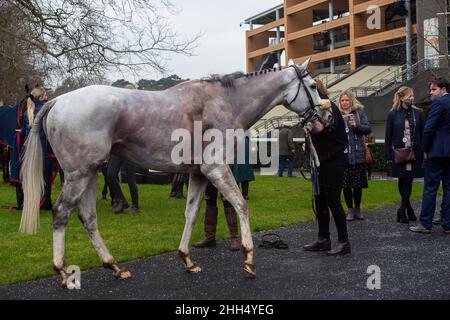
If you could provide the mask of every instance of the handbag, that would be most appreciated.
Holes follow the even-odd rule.
[[[402,164],[409,163],[415,161],[416,161],[414,150],[412,146],[409,147],[393,149],[394,153],[394,163],[397,164]]]
[[[412,145],[407,147],[401,148],[393,148],[394,154],[394,163],[397,164],[401,164],[410,163],[417,160],[414,152],[413,143],[410,144]],[[416,120],[415,115],[413,110],[413,114],[414,128],[416,124]],[[413,139],[414,135],[413,130],[411,133],[411,139]]]
[[[370,165],[374,163],[373,155],[371,150],[369,146],[365,144],[365,164]]]

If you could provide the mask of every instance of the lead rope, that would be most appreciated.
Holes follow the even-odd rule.
[[[319,174],[320,163],[316,148],[313,143],[311,136],[311,132],[310,127],[306,126],[302,129],[304,130],[305,138],[308,148],[307,148],[309,156],[310,165],[311,171],[312,195],[312,208],[314,213],[317,219],[317,213],[315,201],[316,196],[320,195],[320,191]]]

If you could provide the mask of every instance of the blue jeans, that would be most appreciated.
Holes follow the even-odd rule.
[[[420,221],[425,228],[432,229],[432,222],[436,207],[436,199],[441,180],[443,185],[444,193],[442,205],[442,227],[446,230],[450,230],[450,158],[430,158],[425,163],[425,180]]]
[[[295,165],[294,157],[293,155],[289,156],[285,156],[281,155],[279,157],[279,165],[278,176],[282,177],[284,173],[284,169],[286,164],[286,161],[288,161],[288,176],[290,176],[290,178],[293,174],[294,165]]]

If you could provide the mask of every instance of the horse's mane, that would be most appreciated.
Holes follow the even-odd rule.
[[[223,87],[228,88],[233,88],[235,85],[235,80],[246,77],[247,78],[249,78],[257,76],[271,72],[275,72],[281,70],[282,70],[281,66],[280,68],[275,68],[267,69],[252,73],[244,73],[240,71],[229,74],[223,75],[212,75],[208,77],[201,79],[201,81],[212,83],[218,82],[222,84]]]

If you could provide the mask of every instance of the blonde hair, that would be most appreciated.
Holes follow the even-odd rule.
[[[316,78],[317,89],[320,94],[328,96],[329,94],[329,92],[327,88],[323,82],[321,80],[317,79]]]
[[[411,93],[412,94],[414,93],[413,89],[409,87],[405,86],[402,87],[395,93],[393,101],[393,106],[391,110],[394,111],[399,111],[402,106],[403,101],[401,99]]]
[[[27,112],[29,124],[31,127],[34,121],[34,116],[35,104],[33,100],[30,96],[27,101]],[[41,87],[37,87],[32,90],[30,95],[33,96],[34,99],[37,99],[45,94],[45,90]]]
[[[127,89],[136,89],[134,85],[132,84],[127,84],[127,86],[126,84],[124,88]]]
[[[362,104],[358,101],[354,94],[350,91],[345,91],[341,93],[338,100],[338,106],[340,111],[343,112],[343,110],[341,106],[341,100],[343,96],[347,96],[349,98],[350,102],[351,111],[353,111],[364,108]]]

